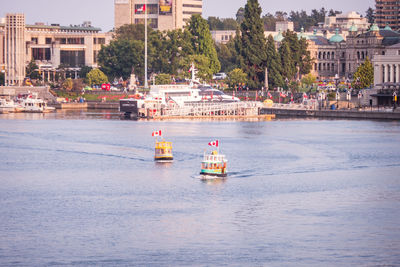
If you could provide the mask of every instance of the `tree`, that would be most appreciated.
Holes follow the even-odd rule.
[[[225,72],[229,72],[234,69],[238,67],[238,65],[236,61],[236,56],[235,43],[233,39],[226,44],[220,44],[216,46],[216,48],[219,60],[221,64],[221,71]]]
[[[329,16],[335,16],[339,14],[343,14],[341,13],[343,12],[335,10],[331,9],[330,8],[328,15]]]
[[[308,87],[311,87],[316,81],[316,77],[310,73],[306,75],[302,78],[301,82]]]
[[[202,16],[198,14],[194,14],[196,15],[192,15],[187,28],[190,33],[191,33],[192,37],[192,46],[195,54],[204,56],[208,58],[210,63],[209,67],[212,73],[218,73],[221,67],[211,34],[209,28],[207,21],[201,17]]]
[[[206,81],[211,79],[214,72],[209,68],[210,64],[210,59],[207,57],[203,55],[191,55],[180,59],[182,60],[181,61],[180,67],[183,72],[183,76],[187,78],[191,78],[191,72],[189,71],[193,62],[195,65],[196,71],[197,69],[196,77],[200,78],[200,80]]]
[[[103,46],[98,55],[98,61],[101,68],[110,78],[121,77],[127,79],[130,75],[133,67],[135,70],[135,74],[140,78],[144,78],[144,35],[145,29],[143,24],[136,24],[134,25],[124,25],[116,30],[115,38],[108,46]],[[166,44],[167,40],[166,35],[159,31],[155,31],[148,27],[148,71],[153,73],[164,72],[163,68],[168,68],[169,63],[169,59],[166,55]]]
[[[238,85],[247,83],[247,74],[242,71],[244,70],[237,68],[228,73],[228,79],[230,87],[233,87]]]
[[[373,8],[369,7],[367,11],[366,12],[366,18],[368,19],[368,23],[372,23],[370,24],[374,23],[375,19],[375,12]]]
[[[274,15],[268,13],[264,15],[262,19],[263,21],[264,26],[264,30],[269,31],[275,31],[276,27],[276,24],[277,20]]]
[[[26,68],[26,77],[28,77],[32,79],[39,79],[41,78],[39,72],[37,71],[39,68],[38,66],[33,59],[29,62],[29,63]]]
[[[303,75],[308,74],[312,70],[313,60],[312,60],[310,51],[308,49],[308,44],[306,40],[307,39],[302,38],[298,41],[299,43],[298,60],[299,60],[296,65],[298,66],[300,76]]]
[[[241,24],[243,22],[244,18],[245,9],[242,7],[240,7],[237,12],[236,15],[236,20],[238,24]]]
[[[355,89],[362,89],[371,87],[372,84],[373,86],[374,78],[374,71],[373,66],[371,62],[368,57],[367,57],[363,64],[359,66],[355,74],[354,75],[354,79],[352,83],[352,87]]]
[[[268,70],[268,82],[269,88],[283,87],[285,83],[284,84],[284,79],[282,76],[282,67],[280,58],[275,46],[275,42],[272,36],[273,35],[269,35],[267,41],[267,46],[266,50],[267,54],[267,59],[266,66]]]
[[[132,40],[137,40],[144,41],[145,39],[145,28],[144,24],[126,24],[116,29],[114,39],[118,39],[119,40],[123,39]],[[148,27],[148,35],[151,35],[154,30],[150,27]]]
[[[279,53],[282,66],[282,73],[284,80],[285,78],[286,83],[292,80],[293,79],[296,72],[296,68],[294,62],[292,53],[289,47],[289,46],[288,42],[282,42],[280,47],[279,48]]]
[[[288,31],[283,34],[285,39],[282,42],[281,47],[283,44],[287,44],[290,50],[290,58],[284,60],[290,63],[288,66],[283,65],[285,68],[288,67],[290,68],[285,72],[286,78],[290,80],[294,79],[296,74],[298,79],[303,75],[307,74],[311,71],[313,62],[309,51],[308,50],[308,45],[307,41],[303,37],[299,40],[296,33],[291,31]],[[286,56],[282,54],[284,51],[280,50],[281,58]]]
[[[63,81],[62,88],[68,91],[71,91],[73,88],[73,82],[71,78],[67,78],[64,82]]]
[[[250,88],[258,88],[262,87],[265,76],[265,69],[267,56],[266,55],[266,40],[264,34],[263,22],[260,16],[262,10],[257,0],[248,0],[245,9],[244,19],[240,27],[241,33],[241,37],[239,37],[236,43],[237,52],[241,58],[240,61],[241,67],[248,76],[248,84]]]
[[[84,78],[86,78],[87,74],[94,68],[88,66],[85,66],[81,67],[81,69],[79,73],[79,77]]]
[[[162,41],[163,47],[159,49],[162,54],[158,63],[162,65],[159,71],[163,73],[168,73],[173,75],[177,75],[180,68],[181,57],[183,58],[193,54],[194,53],[193,48],[191,42],[192,37],[189,31],[183,31],[180,29],[166,32]]]
[[[170,84],[171,82],[171,75],[163,73],[161,73],[157,75],[155,79],[155,83],[158,85],[163,84]]]
[[[89,85],[99,85],[104,83],[108,83],[108,79],[107,77],[101,70],[97,69],[93,69],[87,74],[86,78],[88,82]]]
[[[209,17],[208,17],[207,21],[209,25],[209,27],[211,31],[216,30],[235,30],[238,26],[238,25],[237,21],[231,18],[221,19],[217,17],[211,17],[213,16]]]
[[[99,52],[98,57],[98,61],[102,71],[108,76],[112,78],[118,77],[122,77],[126,80],[130,76],[133,67],[135,70],[135,74],[139,77],[144,77],[144,44],[142,41],[125,39],[119,40],[118,39],[110,42],[109,46],[103,46]]]

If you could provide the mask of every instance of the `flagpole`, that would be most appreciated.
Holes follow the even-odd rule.
[[[145,6],[144,4],[145,10],[145,44],[145,77],[144,86],[147,90],[148,86],[148,72],[147,59],[148,55],[147,44],[147,36],[148,32],[147,27],[147,0],[145,0]]]

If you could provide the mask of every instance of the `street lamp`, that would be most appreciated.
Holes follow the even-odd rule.
[[[335,74],[335,79],[334,77],[335,82],[336,90],[338,90],[338,86],[339,82],[340,79],[338,74]]]
[[[361,108],[361,101],[362,95],[361,91],[359,91],[358,96],[359,104],[359,108]]]
[[[394,111],[397,107],[397,94],[395,90],[393,93],[393,101],[394,101],[393,105],[393,109]]]
[[[347,97],[348,105],[348,109],[350,109],[350,104],[349,106],[351,99],[351,92],[350,88],[347,92]]]
[[[338,105],[340,98],[340,94],[338,89],[336,92],[337,107],[338,109],[339,107],[339,103]]]

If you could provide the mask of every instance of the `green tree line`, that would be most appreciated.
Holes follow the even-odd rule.
[[[284,38],[278,49],[272,37],[264,38],[264,21],[261,15],[262,11],[258,0],[248,0],[244,8],[238,11],[236,21],[226,20],[227,25],[236,25],[236,37],[226,44],[215,44],[210,33],[210,28],[219,27],[217,18],[206,20],[199,15],[193,15],[184,30],[177,30],[162,32],[148,28],[148,64],[150,73],[189,77],[190,64],[194,62],[198,71],[197,76],[205,80],[210,80],[213,74],[220,71],[231,72],[236,75],[235,79],[243,81],[244,74],[249,88],[261,89],[265,82],[265,70],[268,69],[268,83],[270,88],[281,87],[286,87],[292,82],[298,81],[302,76],[310,72],[312,64],[310,55],[307,49],[307,43],[305,39],[298,39],[296,33],[288,31],[284,33]],[[98,61],[102,71],[111,79],[122,77],[127,80],[133,69],[138,79],[143,80],[144,74],[144,25],[125,25],[116,30],[115,37],[108,46],[103,46],[98,56]],[[242,69],[239,73],[237,69]]]

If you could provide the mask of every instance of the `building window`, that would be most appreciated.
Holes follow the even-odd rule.
[[[148,19],[148,24],[151,28],[156,29],[158,28],[158,19],[154,18],[150,19]],[[144,19],[135,19],[135,24],[144,24]]]
[[[85,51],[65,51],[65,50],[60,52],[60,63],[66,65],[70,67],[80,67],[85,65]]]
[[[34,44],[38,44],[38,38],[36,37],[32,37],[31,40],[32,43]]]
[[[148,4],[146,7],[147,14],[158,14],[158,4]],[[145,14],[145,13],[143,9],[144,4],[135,4],[135,14]]]
[[[68,38],[67,40],[67,44],[84,44],[84,38]]]
[[[45,40],[46,44],[51,44],[52,42],[52,38],[46,38]]]
[[[51,53],[50,48],[32,48],[32,58],[35,60],[43,61],[44,60],[51,60]]]
[[[93,38],[93,43],[96,44],[105,44],[105,38]]]
[[[66,38],[56,38],[55,40],[59,42],[61,44],[66,44]]]

